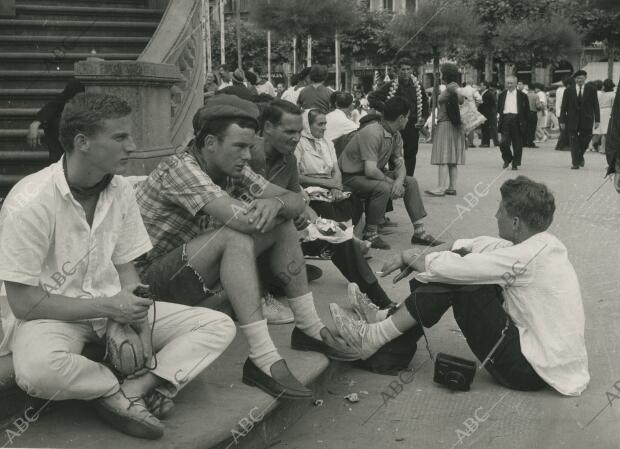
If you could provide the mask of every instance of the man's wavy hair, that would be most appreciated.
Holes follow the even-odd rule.
[[[545,184],[536,182],[524,176],[518,176],[517,178],[508,180],[500,187],[501,195],[504,207],[510,215],[518,217],[526,223],[530,230],[538,232],[546,231],[552,223],[555,210],[555,202],[554,197]]]
[[[65,106],[61,117],[59,129],[59,140],[65,152],[69,153],[73,151],[73,145],[76,134],[83,134],[87,136],[93,136],[102,129],[104,120],[122,118],[131,114],[132,110],[128,103],[124,100],[118,97],[112,95],[97,93],[79,93],[70,100]]]

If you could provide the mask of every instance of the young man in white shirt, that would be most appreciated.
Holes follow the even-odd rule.
[[[94,400],[96,409],[105,421],[129,435],[145,438],[160,438],[165,428],[160,421],[172,408],[172,397],[220,355],[235,337],[235,327],[229,317],[216,311],[150,300],[136,296],[134,291],[141,283],[132,261],[153,248],[141,218],[131,184],[123,177],[131,154],[136,148],[131,135],[131,108],[124,100],[104,94],[78,94],[65,107],[60,124],[60,140],[66,152],[60,161],[21,180],[10,192],[0,213],[0,279],[6,286],[6,297],[1,298],[4,335],[1,352],[12,351],[17,384],[31,396],[51,400]],[[104,344],[110,321],[137,326],[144,346],[145,371],[122,383],[108,367],[80,355],[85,343]]]
[[[547,230],[552,221],[555,208],[553,196],[544,185],[522,176],[505,182],[501,188],[502,200],[496,215],[500,238],[484,237],[456,241],[441,247],[439,252],[418,254],[413,250],[403,251],[385,264],[382,270],[384,277],[400,268],[402,272],[395,280],[417,271],[411,294],[391,317],[362,302],[352,304],[363,320],[355,321],[334,303],[331,307],[334,320],[342,336],[359,351],[363,359],[369,358],[385,344],[412,328],[416,328],[418,338],[423,335],[422,328],[436,324],[450,307],[472,351],[484,365],[497,382],[509,388],[520,390],[536,390],[550,386],[562,394],[576,396],[584,391],[590,379],[584,335],[585,319],[578,278],[568,258],[566,247]],[[437,285],[421,286],[420,283],[440,283],[445,292],[437,292]]]
[[[329,140],[333,141],[341,136],[346,135],[358,129],[359,124],[357,124],[349,118],[353,105],[353,96],[347,92],[333,92],[331,99],[335,109],[326,115],[326,128],[324,137]]]

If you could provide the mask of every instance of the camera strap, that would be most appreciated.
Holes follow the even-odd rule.
[[[499,346],[503,340],[510,324],[510,319],[507,314],[505,325],[498,340],[489,352],[485,359],[481,363],[479,369],[481,369],[485,366],[487,362],[491,361],[493,363],[492,357]],[[425,329],[423,324],[420,320],[417,324],[421,327],[425,341],[427,350],[432,361],[435,362],[436,357],[433,354],[430,348],[430,344],[426,334]],[[419,320],[422,318],[417,305],[417,298],[415,290],[413,293],[414,300],[414,304]],[[435,291],[431,293],[440,293],[447,292],[450,290],[434,286]]]

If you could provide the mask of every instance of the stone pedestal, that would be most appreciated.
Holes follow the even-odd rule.
[[[182,79],[179,70],[175,65],[133,61],[105,61],[96,57],[75,63],[75,77],[85,86],[86,92],[99,92],[118,96],[128,102],[132,108],[133,135],[137,148],[126,175],[148,175],[162,157],[169,155],[175,150],[171,142],[171,86]]]

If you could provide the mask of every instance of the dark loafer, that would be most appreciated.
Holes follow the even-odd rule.
[[[318,267],[313,265],[306,264],[307,278],[309,283],[316,280],[320,278],[323,274],[322,270]]]
[[[291,337],[291,348],[295,350],[304,351],[312,351],[321,353],[333,360],[342,361],[351,361],[359,359],[359,355],[355,352],[346,352],[340,351],[328,345],[321,340],[316,339],[306,334],[298,328],[294,327]]]
[[[414,234],[411,239],[411,244],[415,244],[429,246],[437,246],[442,244],[445,242],[438,240],[434,239],[430,234],[424,234],[424,236],[417,236]]]
[[[504,169],[508,168],[508,167],[510,164],[510,162],[505,162],[504,161],[503,166],[502,168]]]
[[[444,191],[445,195],[449,195],[454,196],[457,194],[456,190],[452,189],[447,189]]]
[[[277,361],[270,367],[271,377],[267,375],[262,371],[248,358],[244,364],[242,380],[244,384],[257,387],[267,393],[277,398],[294,399],[303,399],[312,397],[312,391],[306,387],[292,375],[284,359]]]

